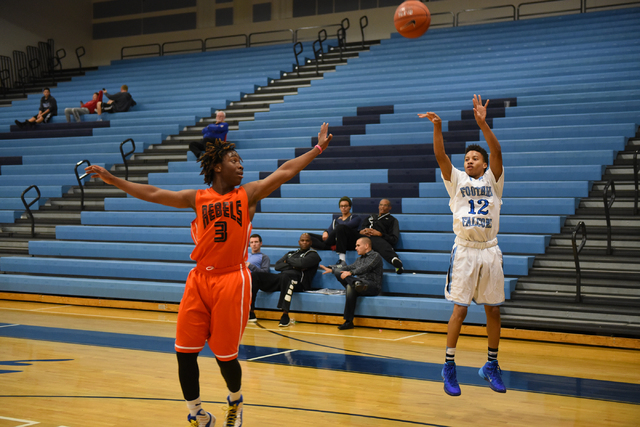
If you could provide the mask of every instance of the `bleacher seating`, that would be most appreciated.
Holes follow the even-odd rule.
[[[474,92],[490,100],[489,121],[501,144],[505,167],[505,188],[498,240],[504,254],[505,288],[507,299],[519,276],[526,276],[536,254],[541,254],[575,209],[630,137],[635,136],[640,120],[640,41],[636,34],[640,18],[640,8],[434,30],[418,40],[408,40],[395,35],[338,69],[255,117],[227,135],[245,161],[245,182],[259,178],[314,145],[313,136],[323,121],[329,122],[337,142],[298,176],[259,204],[253,223],[273,263],[293,247],[302,231],[319,232],[329,224],[340,196],[354,197],[354,213],[368,215],[381,197],[390,198],[402,231],[398,251],[408,273],[398,276],[387,263],[382,296],[361,298],[356,315],[446,322],[452,309],[441,297],[453,239],[448,198],[432,151],[432,123],[417,118],[417,112],[435,111],[442,117],[446,148],[454,165],[461,166],[465,145],[477,143],[488,148],[470,110]],[[59,106],[76,102],[109,81],[114,86],[126,82],[139,105],[129,113],[112,115],[110,127],[94,128],[92,136],[60,139],[3,141],[0,156],[22,156],[22,166],[1,166],[0,192],[43,178],[48,184],[73,185],[57,174],[58,166],[40,167],[42,175],[33,173],[33,165],[49,164],[49,159],[72,163],[69,154],[85,153],[108,167],[117,162],[111,147],[129,137],[141,138],[140,150],[219,108],[277,76],[292,59],[289,46],[228,51],[223,71],[216,76],[217,53],[122,61],[56,88]],[[82,212],[82,226],[57,226],[55,241],[29,242],[30,257],[2,257],[0,263],[0,290],[8,291],[178,302],[192,261],[188,260],[192,247],[188,226],[194,213],[127,198],[106,198],[104,212]],[[204,188],[197,164],[192,160],[170,163],[168,173],[150,173],[148,183],[169,189]],[[344,297],[311,293],[294,297],[292,311],[342,314]],[[340,288],[335,279],[318,274],[314,281],[315,288]],[[275,308],[277,295],[258,294],[257,308]],[[483,308],[472,305],[467,321],[478,324],[484,323]],[[333,264],[337,258],[330,251],[320,251],[324,264]],[[185,78],[163,79],[170,67]],[[0,111],[0,132],[11,115]],[[15,111],[28,115],[30,110],[17,105]],[[253,68],[259,57],[261,66]]]

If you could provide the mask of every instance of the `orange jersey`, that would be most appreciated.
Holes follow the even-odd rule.
[[[198,190],[196,194],[196,217],[191,224],[191,232],[195,247],[191,254],[191,259],[197,262],[199,267],[209,270],[226,268],[242,264],[247,260],[248,252],[248,242],[252,229],[249,217],[248,197],[244,188],[240,187],[224,195],[220,195],[211,188],[204,190]]]

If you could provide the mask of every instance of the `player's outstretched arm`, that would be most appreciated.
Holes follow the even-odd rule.
[[[425,114],[417,114],[421,118],[427,118],[434,124],[433,143],[434,152],[437,161],[442,173],[443,178],[449,182],[451,178],[452,165],[450,159],[447,155],[445,151],[442,132],[442,123],[440,117],[436,114],[432,112],[428,112]]]
[[[176,191],[165,190],[151,185],[135,183],[119,178],[113,175],[101,166],[92,165],[85,168],[85,172],[93,174],[91,177],[97,177],[101,179],[106,183],[112,185],[141,200],[178,208],[191,208],[195,210],[195,199],[196,191],[195,189]]]
[[[498,140],[486,122],[486,117],[487,113],[486,109],[489,103],[488,99],[483,106],[481,99],[481,96],[474,94],[473,102],[474,110],[474,116],[478,125],[482,131],[483,135],[489,146],[490,152],[490,168],[496,180],[497,180],[502,176],[503,166],[501,147]]]
[[[250,206],[254,206],[258,201],[263,199],[292,178],[307,166],[320,154],[320,150],[314,147],[306,153],[288,161],[282,165],[265,179],[248,183],[243,186],[248,196]],[[327,134],[328,130],[328,123],[323,123],[318,136],[318,144],[324,152],[332,138],[332,134]]]

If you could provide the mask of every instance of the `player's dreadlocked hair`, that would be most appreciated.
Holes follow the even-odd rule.
[[[205,151],[198,160],[201,164],[201,175],[204,175],[204,182],[208,185],[212,185],[215,176],[214,167],[223,161],[225,155],[231,151],[235,151],[235,144],[217,139],[212,142],[207,142]]]

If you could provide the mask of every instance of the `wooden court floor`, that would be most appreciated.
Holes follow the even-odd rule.
[[[509,391],[505,394],[494,393],[477,374],[477,370],[486,360],[486,338],[461,336],[456,357],[463,396],[451,398],[444,393],[439,373],[444,357],[445,336],[441,334],[358,328],[344,332],[331,325],[296,323],[287,328],[278,328],[277,321],[264,320],[248,325],[241,348],[245,410],[244,426],[501,426],[640,426],[640,351],[503,339],[498,356]],[[168,313],[0,300],[0,427],[36,426],[49,427],[112,426],[186,426],[186,408],[179,388],[173,344],[176,314]],[[206,409],[217,416],[220,427],[226,391],[215,361],[209,353],[200,356],[201,394]]]

